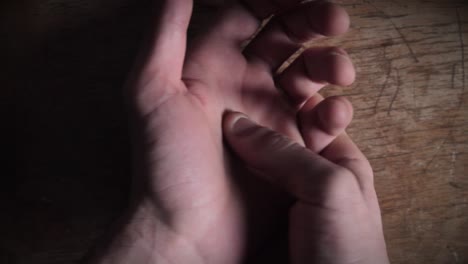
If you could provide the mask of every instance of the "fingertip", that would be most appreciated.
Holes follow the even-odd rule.
[[[327,30],[330,36],[331,35],[338,35],[347,32],[350,26],[350,18],[348,14],[344,8],[340,6],[336,5],[333,5],[333,6],[329,12],[330,12],[329,24],[329,28]]]
[[[240,112],[234,111],[226,111],[223,116],[223,128],[226,132],[227,131],[231,130],[236,122],[241,118],[246,117],[246,115]]]
[[[325,2],[321,8],[317,8],[315,7],[311,9],[309,18],[311,22],[314,26],[317,31],[323,35],[327,36],[331,36],[338,35],[345,33],[349,29],[350,23],[350,19],[348,14],[344,8],[338,5],[329,2]]]
[[[328,135],[336,136],[342,132],[350,123],[352,119],[353,115],[353,108],[351,103],[345,97],[339,96],[326,98],[327,99],[318,106],[317,113],[320,125],[320,126]]]
[[[356,75],[354,66],[346,51],[340,48],[333,48],[329,55],[330,63],[328,69],[330,76],[328,76],[328,82],[337,85],[348,86],[354,83]]]
[[[356,75],[354,66],[346,51],[337,47],[330,47],[332,48],[312,49],[306,50],[303,55],[305,60],[306,70],[309,77],[316,82],[328,83],[337,85],[348,86],[352,84],[355,80]]]
[[[325,148],[339,135],[342,134],[351,121],[352,119],[353,112],[351,103],[344,97],[329,97],[320,101],[316,101],[317,94],[305,103],[299,112],[299,120],[301,129],[301,133],[307,148],[316,153],[320,153]]]
[[[249,129],[249,127],[252,127],[256,124],[252,121],[251,121],[249,117],[241,112],[229,111],[224,114],[223,121],[223,129],[227,134],[232,135],[238,135],[243,133],[244,131]]]

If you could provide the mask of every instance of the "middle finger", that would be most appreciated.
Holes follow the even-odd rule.
[[[302,43],[308,41],[325,36],[337,35],[346,32],[349,27],[349,17],[344,9],[332,3],[320,1],[314,1],[301,4],[292,10],[274,17],[269,22],[265,27],[249,44],[244,51],[244,55],[251,61],[259,61],[267,66],[273,72],[279,68],[284,62],[300,48]]]

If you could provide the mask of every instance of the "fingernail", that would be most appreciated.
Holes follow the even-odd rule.
[[[256,127],[256,123],[255,123],[248,118],[248,117],[244,115],[240,115],[233,123],[232,126],[232,133],[237,136],[240,136],[244,134],[253,128]]]

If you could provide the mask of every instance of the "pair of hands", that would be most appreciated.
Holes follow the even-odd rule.
[[[387,263],[378,202],[373,185],[373,173],[367,160],[344,132],[352,117],[352,107],[346,99],[339,97],[323,99],[316,92],[327,84],[350,85],[354,79],[354,68],[346,53],[338,48],[315,48],[307,50],[281,74],[275,74],[276,69],[300,47],[301,42],[316,38],[344,33],[349,25],[349,18],[343,9],[333,4],[322,1],[302,3],[298,0],[257,0],[219,4],[219,14],[211,27],[186,48],[188,26],[193,6],[192,0],[167,0],[162,3],[148,54],[134,76],[129,94],[131,100],[135,166],[133,197],[131,209],[109,241],[94,258],[94,263],[238,263],[243,262],[266,263]],[[243,44],[257,31],[262,18],[276,14],[267,25],[244,49]]]

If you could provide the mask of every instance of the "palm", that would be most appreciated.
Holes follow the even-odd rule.
[[[264,88],[271,88],[270,93],[260,90],[268,100],[260,100],[255,104],[257,94],[245,94],[245,90],[252,81],[250,75],[242,76],[246,80],[233,80],[215,94],[211,91],[219,89],[205,84],[201,81],[192,80],[180,84],[186,93],[177,94],[158,106],[157,110],[147,117],[157,124],[149,131],[148,138],[157,137],[157,142],[161,142],[152,153],[150,159],[161,165],[151,169],[151,193],[155,198],[165,197],[161,207],[170,214],[183,212],[179,219],[189,219],[176,225],[194,239],[208,244],[215,243],[220,255],[227,256],[226,252],[235,252],[236,245],[239,252],[245,245],[241,242],[246,239],[243,235],[247,230],[246,222],[256,225],[253,229],[266,236],[278,224],[270,219],[285,220],[278,217],[285,216],[288,203],[283,194],[258,181],[258,177],[252,177],[247,169],[238,166],[234,169],[231,155],[225,155],[221,130],[221,118],[225,109],[234,109],[259,118],[259,122],[269,125],[292,136],[297,140],[301,140],[299,131],[295,125],[295,116],[291,108],[284,101],[279,93],[275,92],[272,78],[266,79],[256,84]],[[244,60],[244,65],[240,64],[232,68],[239,69],[249,67]],[[194,226],[198,231],[191,235]],[[229,244],[222,245],[218,242],[225,241]],[[206,215],[213,216],[207,221]],[[278,107],[279,102],[284,107]],[[229,98],[228,102],[223,98]],[[220,232],[215,230],[225,230]],[[235,241],[240,243],[235,245]]]
[[[147,82],[137,90],[137,108],[144,133],[142,145],[148,150],[143,158],[145,170],[143,181],[148,182],[145,193],[158,202],[158,209],[171,220],[168,224],[174,229],[191,239],[202,251],[207,248],[217,253],[211,257],[219,263],[237,262],[244,252],[247,231],[254,230],[252,243],[256,244],[266,239],[271,239],[282,220],[280,216],[287,216],[288,200],[285,194],[258,180],[242,165],[237,164],[232,156],[227,153],[223,145],[221,126],[223,112],[227,110],[242,111],[258,122],[284,134],[299,142],[303,143],[301,132],[297,126],[297,112],[294,104],[289,103],[277,89],[273,78],[271,65],[256,59],[248,58],[235,43],[247,39],[255,29],[256,23],[251,23],[250,28],[244,32],[229,32],[229,23],[234,24],[245,21],[246,11],[241,8],[228,15],[229,19],[198,40],[187,52],[187,56],[181,75],[163,84]],[[165,65],[172,72],[177,72],[177,62]],[[222,40],[219,32],[233,37]],[[256,41],[262,46],[262,35]],[[324,139],[324,145],[333,139]],[[314,84],[315,89],[324,85]],[[144,72],[139,80],[146,78]],[[181,57],[173,61],[182,61]]]

